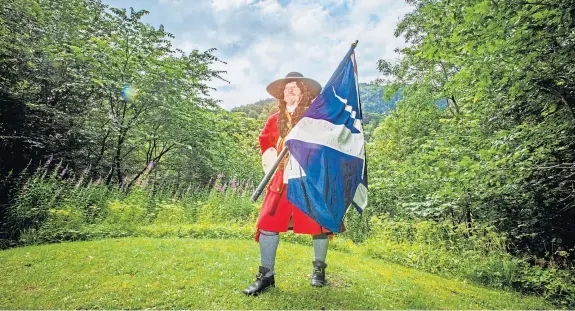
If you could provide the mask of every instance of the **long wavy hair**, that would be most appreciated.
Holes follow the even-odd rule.
[[[291,117],[291,128],[289,122],[287,108],[286,109],[287,104],[283,96],[283,90],[280,94],[280,98],[278,98],[279,115],[278,118],[278,127],[282,138],[286,137],[292,127],[299,122],[310,105],[313,99],[311,91],[306,84],[300,81],[296,81],[296,84],[299,88],[301,92],[302,97],[298,105],[293,113]]]

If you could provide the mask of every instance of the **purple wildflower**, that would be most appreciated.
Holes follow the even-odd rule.
[[[79,179],[76,185],[76,188],[79,188],[82,184],[84,179],[84,175],[82,174]]]
[[[52,154],[45,164],[46,166],[50,165],[53,159],[53,155]]]
[[[61,172],[60,176],[63,177],[64,177],[68,170],[68,165],[66,165],[66,166],[62,172]]]
[[[80,176],[78,183],[76,184],[76,188],[79,188],[82,184],[85,177],[87,175],[91,168],[91,164],[83,170]]]
[[[236,180],[235,177],[233,179],[229,181],[229,184],[233,191],[234,189],[234,191],[238,188],[239,184]]]
[[[96,180],[95,185],[99,185],[101,182],[101,176]]]

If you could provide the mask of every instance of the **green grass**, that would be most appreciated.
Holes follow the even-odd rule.
[[[330,286],[323,288],[312,288],[309,283],[313,250],[310,242],[309,246],[280,242],[276,266],[276,283],[278,287],[259,297],[245,297],[242,292],[254,279],[259,263],[259,246],[254,241],[230,239],[225,240],[178,238],[157,239],[151,238],[121,238],[23,247],[0,251],[0,309],[323,309],[553,309],[554,307],[541,298],[524,296],[513,293],[482,288],[464,282],[445,279],[438,276],[348,252],[329,251],[327,274]]]

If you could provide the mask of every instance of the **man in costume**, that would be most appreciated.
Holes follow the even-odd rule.
[[[312,262],[313,270],[311,281],[311,286],[323,286],[327,283],[325,279],[326,259],[329,238],[334,234],[301,211],[287,199],[287,179],[283,177],[287,156],[280,164],[270,182],[258,217],[256,239],[259,243],[261,263],[255,282],[243,292],[247,295],[257,295],[272,287],[275,287],[274,269],[276,253],[279,242],[279,232],[286,232],[290,229],[297,234],[309,234],[313,236],[314,253],[315,257]],[[279,111],[269,117],[259,137],[263,167],[266,174],[276,161],[278,155],[284,147],[284,140],[292,128],[302,117],[314,98],[319,94],[322,88],[320,84],[312,79],[306,78],[298,72],[291,72],[285,78],[277,80],[269,84],[265,90],[278,100]]]

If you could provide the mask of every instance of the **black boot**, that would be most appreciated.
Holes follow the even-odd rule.
[[[248,288],[243,291],[243,294],[256,296],[272,287],[275,287],[275,282],[274,275],[265,278],[266,273],[271,269],[261,266],[260,265],[258,274],[256,276],[256,281]]]
[[[316,260],[312,262],[314,267],[314,269],[311,281],[311,285],[320,287],[326,285],[325,273],[325,269],[328,265],[322,261]]]

